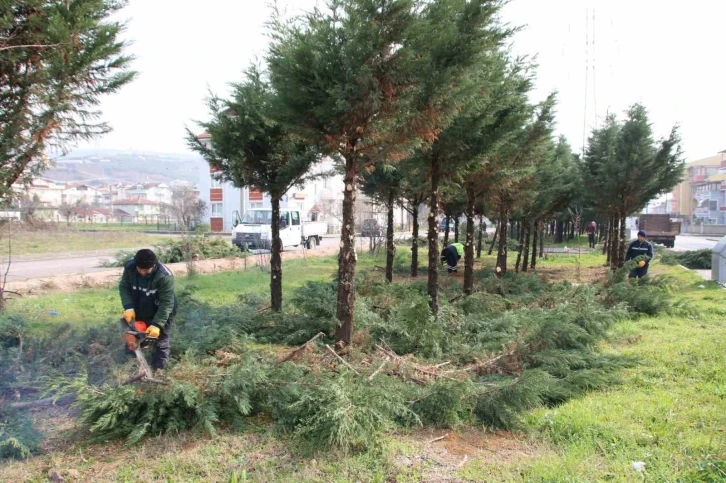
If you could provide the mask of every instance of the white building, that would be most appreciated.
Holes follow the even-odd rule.
[[[98,190],[90,186],[83,184],[73,184],[75,185],[70,185],[63,190],[62,195],[62,203],[67,204],[74,204],[79,203],[88,204],[88,205],[101,203],[103,199],[102,193]]]
[[[281,200],[281,208],[295,208],[299,210],[304,221],[325,221],[328,225],[330,233],[340,233],[341,216],[344,187],[343,176],[334,172],[334,161],[327,156],[312,167],[312,174],[319,175],[299,186],[293,186]],[[214,172],[203,158],[199,162],[200,177],[198,184],[201,199],[209,206],[203,221],[209,223],[212,231],[232,231],[235,211],[242,217],[247,210],[261,208],[271,208],[270,196],[257,190],[248,188],[237,188],[228,182],[221,182],[215,179]],[[356,224],[360,227],[364,218],[376,218],[382,225],[386,221],[385,210],[376,206],[364,195],[359,190],[356,202]],[[399,207],[394,212],[394,222],[397,226],[406,225],[410,222],[408,213]],[[207,132],[198,136],[199,141],[208,142],[212,138]]]
[[[32,182],[25,186],[18,186],[17,190],[32,199],[37,197],[42,207],[56,207],[61,205],[63,201],[63,195],[64,191],[67,187],[66,183],[43,178],[34,178]]]

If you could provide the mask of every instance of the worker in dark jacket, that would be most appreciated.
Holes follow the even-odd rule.
[[[589,246],[589,248],[595,248],[596,244],[597,225],[595,221],[593,221],[586,227],[586,231],[588,236]]]
[[[134,257],[126,263],[119,285],[120,295],[124,310],[123,319],[130,324],[137,320],[145,322],[148,326],[146,334],[149,339],[157,339],[152,359],[152,368],[161,369],[166,365],[170,357],[170,343],[169,334],[177,309],[177,302],[174,290],[174,278],[172,272],[163,264],[158,261],[154,251],[147,249],[143,249],[138,251]]]
[[[459,259],[463,256],[464,250],[464,245],[460,243],[452,243],[443,249],[441,255],[441,260],[446,261],[447,265],[447,269],[448,273],[453,273],[457,272],[457,264]]]
[[[638,266],[629,273],[629,278],[641,278],[647,275],[649,264],[654,255],[652,244],[648,240],[647,242],[646,234],[643,230],[639,230],[637,236],[637,240],[634,240],[629,246],[626,256],[626,262],[642,256],[646,257],[638,262]]]

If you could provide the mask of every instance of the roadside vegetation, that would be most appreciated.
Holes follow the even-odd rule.
[[[115,233],[88,233],[62,227],[55,227],[47,226],[42,229],[30,229],[23,226],[7,225],[2,227],[3,235],[3,242],[0,246],[0,256],[7,257],[9,242],[11,255],[29,255],[51,253],[129,248],[154,245],[169,239],[169,236],[140,233],[119,232]]]
[[[57,471],[93,481],[95,469],[111,449],[113,461],[136,460],[152,447],[164,448],[153,465],[119,465],[113,478],[152,481],[171,478],[182,481],[328,481],[383,480],[430,481],[437,475],[467,481],[629,480],[646,475],[654,480],[717,481],[724,464],[723,374],[726,313],[718,302],[722,289],[678,267],[655,266],[651,281],[627,282],[621,273],[607,276],[602,269],[603,255],[549,255],[536,274],[479,275],[475,295],[460,298],[460,277],[443,278],[441,316],[427,320],[425,286],[397,272],[393,284],[386,284],[379,257],[361,256],[356,313],[361,323],[354,353],[343,362],[325,347],[334,331],[335,260],[325,257],[292,261],[283,288],[291,294],[280,315],[268,310],[263,270],[205,275],[177,282],[182,308],[173,341],[175,362],[168,374],[173,384],[166,388],[119,386],[135,368],[120,357],[119,340],[111,326],[118,311],[115,290],[95,290],[14,301],[2,322],[3,370],[12,376],[3,386],[6,401],[40,397],[48,387],[76,393],[77,418],[62,407],[31,411],[3,408],[3,456],[30,459],[6,464],[0,473],[16,479],[43,478],[50,460]],[[596,283],[579,284],[547,277],[564,269],[573,277],[578,267],[601,272]],[[72,312],[49,316],[48,308],[65,300],[71,310],[89,314],[80,321]],[[631,463],[645,461],[646,474],[638,474]],[[493,265],[495,257],[484,257],[480,266]],[[324,335],[297,350],[321,331]],[[479,448],[493,444],[489,456]]]

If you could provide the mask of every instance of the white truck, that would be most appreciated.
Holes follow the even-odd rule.
[[[259,249],[270,249],[272,236],[271,227],[272,209],[251,209],[241,217],[238,211],[234,211],[234,225],[231,242],[242,250]],[[323,235],[327,234],[328,227],[326,222],[307,222],[302,220],[298,210],[281,208],[280,213],[280,236],[283,248],[288,247],[297,247],[302,244],[309,249],[313,249],[320,244]]]

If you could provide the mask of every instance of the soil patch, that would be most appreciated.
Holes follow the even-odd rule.
[[[540,450],[526,441],[522,435],[502,431],[492,432],[476,428],[466,428],[458,430],[422,430],[401,438],[402,442],[414,446],[413,454],[397,457],[396,464],[400,467],[420,467],[425,473],[427,482],[462,482],[467,481],[458,477],[457,473],[474,462],[480,465],[505,464],[534,457]]]

